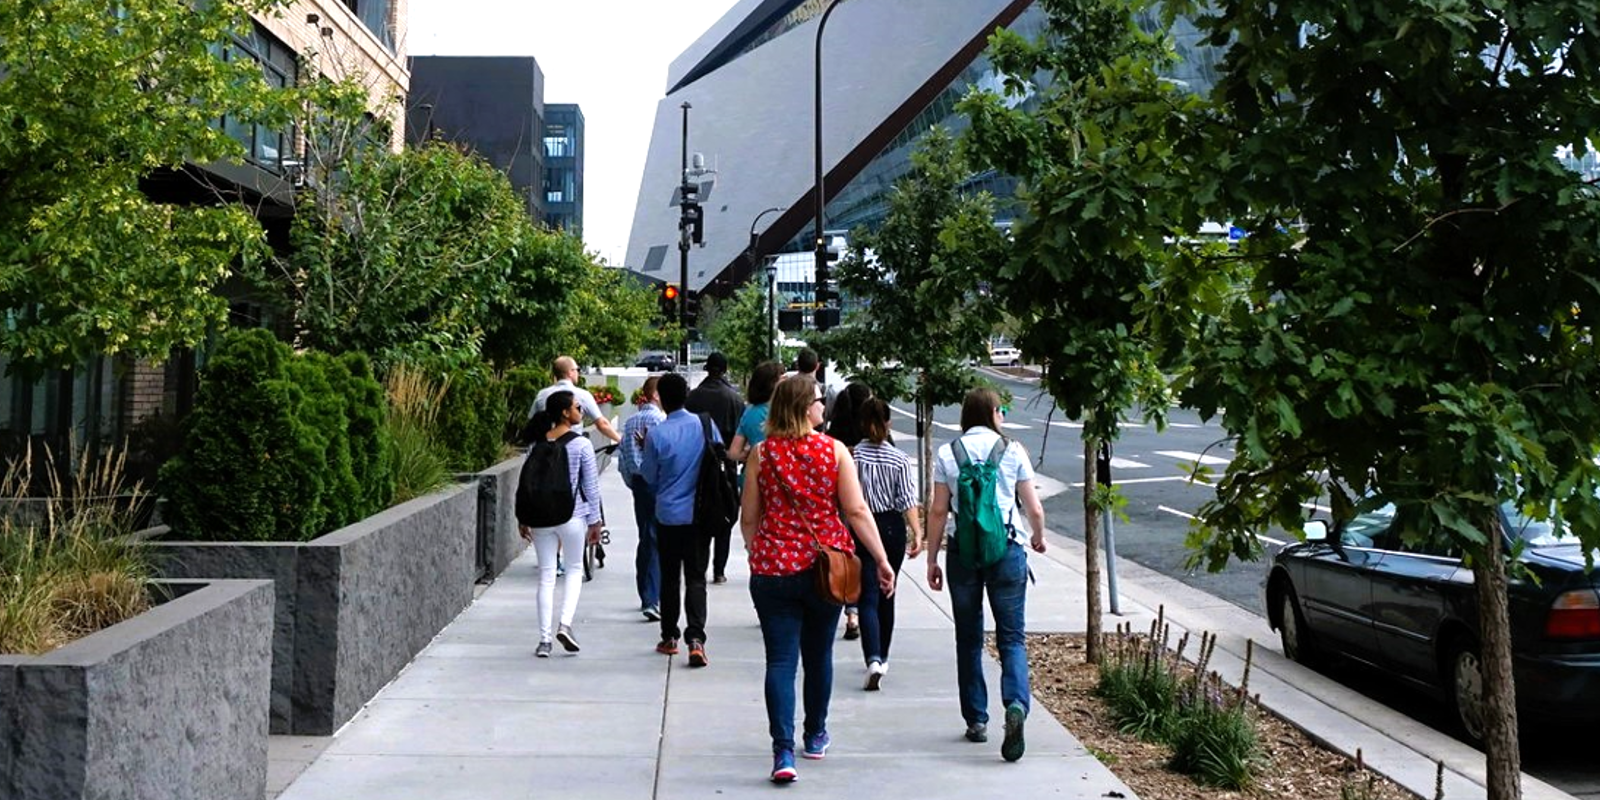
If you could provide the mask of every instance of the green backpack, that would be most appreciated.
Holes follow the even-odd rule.
[[[979,569],[998,563],[1004,556],[1010,539],[1010,522],[1001,518],[996,488],[1000,475],[1000,462],[1010,442],[1003,437],[994,445],[985,461],[973,463],[959,438],[953,444],[953,452],[959,467],[957,483],[957,509],[954,540],[951,550],[965,567]]]

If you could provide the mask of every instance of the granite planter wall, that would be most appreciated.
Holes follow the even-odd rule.
[[[515,516],[515,494],[525,456],[519,455],[468,477],[478,482],[478,579],[491,581],[499,576],[527,547],[527,542],[520,537]]]
[[[272,733],[330,735],[403,668],[447,624],[469,604],[473,595],[478,528],[480,482],[472,480],[405,503],[309,542],[176,542],[154,537],[150,542],[158,570],[168,578],[263,578],[275,581],[276,611],[273,627],[270,719]]]
[[[269,582],[240,580],[172,587],[187,592],[134,618],[41,656],[0,655],[0,796],[12,800],[64,800],[78,798],[261,800],[266,790],[268,698],[274,596]]]

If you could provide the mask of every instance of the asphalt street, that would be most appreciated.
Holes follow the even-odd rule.
[[[1230,562],[1218,573],[1189,567],[1190,552],[1185,544],[1193,515],[1211,495],[1211,487],[1192,477],[1197,464],[1220,472],[1234,454],[1226,433],[1216,421],[1203,421],[1192,411],[1175,408],[1167,410],[1165,429],[1138,422],[1125,423],[1113,453],[1112,478],[1127,500],[1126,519],[1114,522],[1114,543],[1117,557],[1157,571],[1262,617],[1260,593],[1267,558],[1292,535],[1275,529],[1262,532],[1264,556],[1260,562]],[[986,369],[984,374],[1009,388],[1014,398],[1005,422],[1006,434],[1026,447],[1041,478],[1039,485],[1051,531],[1082,539],[1084,458],[1080,425],[1051,410],[1051,399],[1040,392],[1037,382]],[[1583,798],[1600,782],[1600,764],[1594,763],[1586,734],[1524,724],[1524,770]],[[1354,665],[1333,664],[1324,673],[1367,696],[1436,729],[1451,732],[1451,721],[1440,702]],[[959,432],[959,407],[951,406],[935,409],[932,434],[936,447],[948,442]],[[892,425],[898,442],[915,440],[914,419],[909,404],[897,404]],[[1256,637],[1268,641],[1276,636],[1263,619]],[[1326,518],[1328,510],[1313,505],[1308,511]]]

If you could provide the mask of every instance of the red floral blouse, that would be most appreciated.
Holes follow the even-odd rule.
[[[793,575],[810,568],[817,556],[811,530],[825,544],[854,553],[854,543],[838,512],[838,469],[834,452],[835,440],[823,434],[814,433],[802,438],[768,438],[761,445],[761,463],[759,485],[763,511],[749,558],[752,574],[767,576]],[[809,529],[801,518],[810,520]]]

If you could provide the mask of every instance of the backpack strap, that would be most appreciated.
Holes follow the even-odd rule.
[[[1008,449],[1010,443],[1008,439],[1002,435],[992,448],[986,460],[989,465],[994,466],[998,466],[1005,453]]]
[[[961,441],[961,437],[957,437],[952,443],[952,452],[959,468],[963,468],[967,466],[971,463],[970,457]]]
[[[711,428],[712,423],[708,414],[704,413],[695,414],[701,420],[703,431],[703,436],[705,444],[709,446],[715,444],[715,442],[712,437]]]

